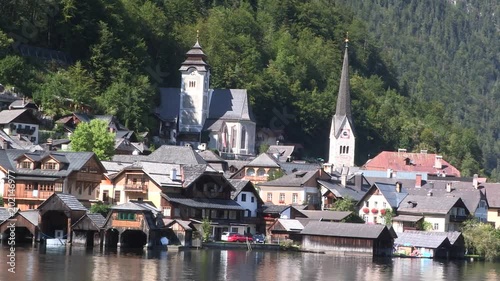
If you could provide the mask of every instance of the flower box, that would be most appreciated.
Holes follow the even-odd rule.
[[[365,207],[365,208],[362,209],[362,211],[366,214],[370,213],[369,212],[369,209]]]
[[[374,208],[370,211],[374,214],[377,214],[378,213],[378,209]]]
[[[381,209],[380,212],[381,215],[385,215],[386,214],[386,210],[385,209]]]

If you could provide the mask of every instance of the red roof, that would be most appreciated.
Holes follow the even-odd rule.
[[[431,175],[445,174],[447,176],[451,176],[460,177],[460,171],[436,154],[426,153],[415,153],[399,152],[383,151],[372,159],[367,161],[363,166],[366,170],[384,170],[391,169],[396,172],[400,171],[411,172],[425,172]],[[434,166],[440,161],[441,163],[441,168]]]

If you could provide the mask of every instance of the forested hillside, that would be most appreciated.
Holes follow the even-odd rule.
[[[42,107],[45,114],[57,117],[72,109],[62,107],[63,98],[71,99],[74,103],[91,105],[99,113],[115,114],[130,128],[142,131],[148,129],[154,132],[155,126],[151,113],[158,99],[157,90],[159,86],[178,87],[180,82],[179,67],[187,50],[194,44],[198,29],[201,44],[212,67],[211,83],[214,88],[247,88],[259,126],[284,128],[288,142],[304,143],[309,157],[325,157],[331,118],[335,105],[345,37],[349,31],[349,49],[354,119],[358,138],[357,163],[361,164],[381,150],[403,148],[416,151],[423,149],[442,154],[466,175],[480,173],[497,177],[497,159],[500,154],[498,108],[499,35],[498,14],[499,4],[493,0],[457,1],[456,5],[445,0],[405,1],[322,0],[310,1],[291,0],[275,1],[253,0],[90,0],[86,1],[66,0],[5,0],[0,8],[0,82],[24,95],[33,97]],[[70,58],[66,61],[51,62],[20,53],[27,46],[63,52]]]

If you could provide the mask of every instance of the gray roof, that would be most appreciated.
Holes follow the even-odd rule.
[[[0,210],[0,223],[10,218],[10,213],[7,208],[5,208],[1,207]]]
[[[164,121],[172,121],[177,120],[179,114],[180,96],[180,88],[160,88],[160,93],[161,99],[160,106],[156,110],[158,116]]]
[[[406,231],[401,233],[397,233],[397,237],[394,242],[394,244],[409,246],[420,247],[432,249],[436,249],[440,247],[447,246],[450,244],[447,233],[445,232],[421,231]]]
[[[28,109],[13,109],[9,110],[4,110],[0,111],[0,124],[8,124],[21,115],[28,111]],[[39,124],[37,123],[32,123],[35,124]]]
[[[197,153],[207,162],[224,162],[226,161],[214,152],[210,150],[204,150]]]
[[[373,239],[379,238],[383,231],[387,229],[385,225],[377,224],[364,224],[348,223],[326,222],[320,222],[314,221],[307,224],[302,231],[301,234],[310,235],[345,237]]]
[[[211,96],[208,119],[233,120],[240,120],[255,121],[249,105],[247,90],[245,89],[214,89]]]
[[[59,151],[55,152],[51,151],[38,151],[32,152],[24,150],[7,150],[7,155],[17,176],[37,176],[60,177],[67,177],[74,171],[78,171],[94,156],[94,152],[63,152]],[[15,161],[17,159],[24,155],[38,162],[51,154],[53,158],[66,164],[61,170],[28,169],[16,168]]]
[[[101,228],[105,225],[106,221],[106,218],[100,214],[98,213],[89,213],[85,215],[99,228]]]
[[[245,165],[248,167],[274,167],[278,168],[280,167],[277,162],[273,157],[266,153],[261,153],[261,154],[247,164]]]
[[[396,189],[396,185],[380,183],[373,184],[377,187],[388,202],[392,208],[398,208],[402,202],[408,194],[408,193],[404,187],[402,188],[401,192],[397,192]]]
[[[344,186],[337,182],[318,180],[317,182],[321,185],[328,189],[330,191],[337,197],[342,198],[346,198],[348,197],[356,201],[362,200],[361,199],[366,192],[360,189],[359,190],[355,188],[356,187],[350,185]]]
[[[392,218],[393,221],[401,221],[412,222],[416,222],[423,218],[423,216],[403,215],[398,215]]]
[[[203,175],[209,166],[207,165],[183,165],[182,169],[184,177],[183,187],[187,187],[197,180],[201,175]]]
[[[353,130],[354,130],[351,114],[351,100],[350,96],[349,75],[348,49],[349,48],[345,48],[344,58],[343,63],[340,82],[339,89],[337,97],[336,109],[334,117],[332,119],[332,128],[333,132],[331,132],[336,138],[340,135],[341,129],[347,121]]]
[[[318,163],[306,163],[286,162],[280,162],[278,163],[282,170],[287,174],[292,173],[296,171],[313,171],[317,170],[321,168],[321,165]]]
[[[291,156],[294,151],[295,147],[292,145],[270,145],[267,151],[267,153],[271,154],[275,157],[281,162],[286,162]]]
[[[485,192],[488,203],[489,206],[493,208],[500,208],[500,183],[485,183],[481,185],[483,185],[486,191],[487,192]]]
[[[63,193],[53,193],[50,197],[41,204],[39,206],[37,209],[42,209],[49,200],[49,199],[53,197],[53,196],[58,198],[72,211],[88,211],[88,209],[84,206],[82,204],[75,196],[69,194]]]
[[[157,212],[156,208],[153,207],[155,206],[148,207],[143,204],[148,204],[146,203],[142,204],[138,204],[135,202],[127,202],[119,205],[112,206],[111,209],[116,210],[121,210],[140,211],[149,211],[153,212],[155,209]]]
[[[181,146],[163,145],[154,151],[149,155],[117,155],[113,156],[112,160],[116,162],[125,162],[132,163],[136,161],[145,161],[162,163],[179,164],[206,164],[206,161],[197,153],[193,149],[189,147]]]
[[[28,149],[32,146],[31,143],[29,143],[18,138],[14,137],[12,137],[6,133],[2,130],[0,130],[0,138],[6,141],[8,145],[8,146],[4,148],[2,146],[2,149],[7,149],[8,147],[9,146],[14,149]]]
[[[279,219],[278,218],[277,223],[281,224],[286,231],[300,231],[304,229],[304,227],[300,221],[295,219]]]
[[[235,189],[235,190],[231,192],[231,199],[235,199],[243,189],[250,181],[249,180],[235,179],[228,179],[228,180],[230,183]]]
[[[404,213],[427,214],[447,214],[451,209],[458,202],[464,202],[458,197],[439,197],[431,196],[413,195],[409,195],[404,199],[404,203],[401,204],[398,209],[398,213]]]
[[[316,219],[322,221],[326,221],[330,220],[335,221],[340,221],[350,215],[353,212],[345,211],[326,211],[306,210],[299,210],[299,213],[300,212],[310,219]]]
[[[232,200],[228,199],[219,199],[197,198],[188,198],[183,196],[179,194],[166,193],[162,193],[162,197],[163,197],[170,202],[172,202],[198,209],[206,208],[211,209],[215,209],[238,210],[246,210],[236,202]]]
[[[27,211],[22,211],[18,213],[22,216],[32,224],[36,226],[38,226],[39,222],[39,214],[38,210],[25,210]]]
[[[263,212],[265,214],[280,214],[284,211],[289,208],[291,208],[291,206],[285,205],[281,205],[267,204],[262,206]]]
[[[317,175],[317,170],[315,171],[298,171],[291,174],[285,175],[281,177],[271,181],[260,183],[259,186],[277,186],[296,187],[300,187],[304,186],[304,184],[312,178]]]

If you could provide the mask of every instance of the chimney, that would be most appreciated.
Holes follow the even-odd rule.
[[[53,142],[52,138],[48,138],[47,141],[47,146],[49,151],[53,150],[53,145],[52,147]]]
[[[452,190],[452,184],[453,183],[449,182],[447,183],[446,184],[446,192],[450,193]]]
[[[400,182],[396,182],[396,191],[397,193],[401,193],[402,185],[402,183]]]
[[[442,156],[438,155],[435,156],[435,161],[434,168],[438,169],[442,169]]]
[[[342,173],[340,177],[341,181],[341,185],[344,187],[346,187],[347,181],[347,174]]]
[[[173,167],[170,171],[170,176],[171,180],[176,180],[177,178],[177,170],[174,168]]]
[[[478,174],[474,174],[473,177],[473,185],[474,189],[478,189],[479,182],[478,181]]]
[[[356,174],[354,179],[355,181],[355,186],[357,190],[361,190],[362,186],[363,176],[363,174]]]
[[[420,188],[422,185],[422,174],[416,174],[415,186],[416,188]]]
[[[392,178],[392,169],[387,169],[387,178]]]

